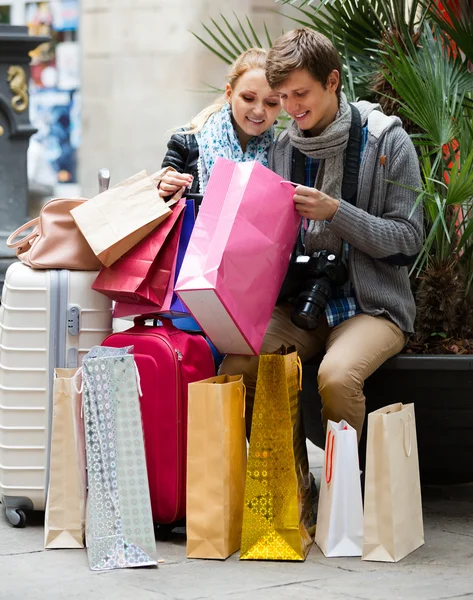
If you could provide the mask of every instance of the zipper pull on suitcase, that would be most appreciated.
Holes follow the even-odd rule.
[[[109,169],[105,168],[101,168],[98,173],[99,193],[101,193],[107,190],[108,190],[110,182],[110,173]]]

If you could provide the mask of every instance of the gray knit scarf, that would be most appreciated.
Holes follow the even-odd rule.
[[[334,198],[340,199],[343,178],[345,150],[348,142],[351,123],[351,109],[344,93],[341,93],[339,108],[335,119],[320,135],[313,137],[306,137],[294,121],[289,128],[289,135],[292,145],[308,156],[320,160],[320,162],[314,187],[319,190]],[[310,254],[317,250],[324,249],[339,253],[341,249],[341,240],[328,229],[324,221],[310,221],[305,238],[306,254]]]

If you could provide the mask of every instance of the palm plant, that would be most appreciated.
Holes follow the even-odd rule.
[[[399,112],[415,124],[420,132],[412,138],[418,147],[423,178],[423,187],[417,202],[423,202],[426,220],[426,241],[416,264],[418,317],[416,326],[417,342],[422,349],[435,345],[438,339],[457,340],[461,338],[473,338],[473,312],[471,308],[471,285],[473,277],[473,111],[470,104],[473,94],[473,74],[468,70],[466,60],[452,50],[453,41],[438,28],[425,26],[419,39],[420,50],[413,54],[405,54],[399,45],[384,44],[382,58],[386,77],[399,99]],[[458,340],[450,344],[458,347]]]

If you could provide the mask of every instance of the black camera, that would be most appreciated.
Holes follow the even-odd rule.
[[[295,305],[291,317],[292,322],[298,327],[305,330],[312,330],[317,327],[319,320],[325,309],[334,287],[343,285],[348,280],[348,271],[345,263],[335,253],[325,250],[314,252],[311,256],[298,255],[292,257],[288,271],[279,296],[279,300],[289,300]]]

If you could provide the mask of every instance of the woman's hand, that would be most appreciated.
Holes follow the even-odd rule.
[[[193,176],[185,173],[179,173],[175,171],[168,171],[161,180],[158,187],[159,197],[166,198],[173,195],[182,188],[186,188],[192,184],[193,180]]]
[[[295,194],[293,198],[295,203],[295,207],[301,216],[311,220],[325,220],[330,221],[337,211],[340,204],[340,200],[335,199],[320,191],[314,188],[298,185],[295,189]]]

